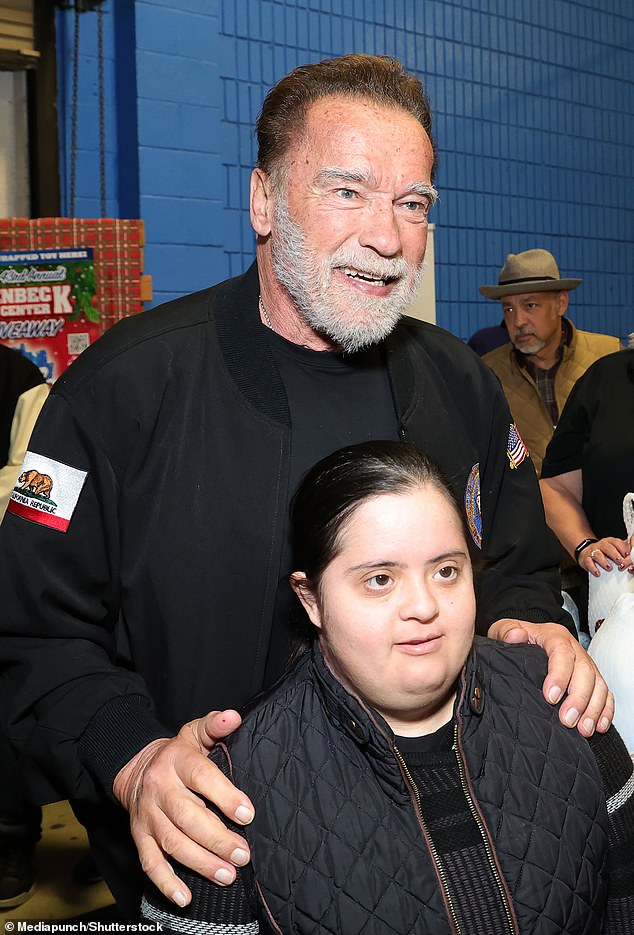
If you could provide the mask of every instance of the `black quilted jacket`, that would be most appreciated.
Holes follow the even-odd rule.
[[[337,935],[413,935],[418,932],[436,935],[458,931],[449,918],[438,873],[418,821],[414,799],[393,751],[393,734],[385,722],[343,689],[315,648],[274,691],[245,717],[243,726],[214,757],[256,804],[256,819],[245,832],[251,846],[254,881],[242,871],[235,886],[223,890],[177,867],[195,895],[191,907],[178,911],[155,892],[145,897],[143,914],[176,931],[203,932],[210,923],[222,924],[216,931],[242,933],[265,931]],[[559,722],[557,709],[546,704],[541,693],[546,666],[544,653],[534,646],[509,646],[478,638],[462,677],[455,712],[458,754],[498,867],[509,908],[509,931],[537,935],[595,935],[604,931],[631,931],[627,928],[604,929],[607,888],[608,817],[601,771],[590,745],[577,732],[565,729]],[[615,739],[625,785],[632,784],[632,765],[617,735]],[[486,935],[486,919],[477,931]]]
[[[382,719],[365,709],[340,686],[316,650],[266,704],[248,717],[228,749],[234,780],[257,804],[257,817],[249,836],[255,874],[267,907],[283,932],[366,933],[405,935],[422,932],[439,934],[452,932],[437,873],[416,817],[414,801],[392,750],[392,732]],[[598,934],[606,895],[607,812],[598,766],[586,741],[560,725],[556,710],[545,704],[541,691],[546,666],[540,649],[507,647],[482,641],[463,675],[456,713],[461,758],[496,854],[515,916],[515,931],[537,934],[556,932]]]

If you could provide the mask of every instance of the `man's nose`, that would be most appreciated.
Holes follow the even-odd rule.
[[[507,328],[511,334],[515,331],[521,329],[526,323],[525,317],[519,309],[511,309],[505,313]]]
[[[393,205],[386,202],[376,201],[365,210],[364,223],[359,238],[360,245],[374,250],[384,257],[392,257],[401,255],[402,246],[400,231]]]

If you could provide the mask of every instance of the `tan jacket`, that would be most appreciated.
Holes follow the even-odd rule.
[[[508,343],[486,354],[483,359],[500,380],[517,427],[529,451],[536,470],[539,476],[546,449],[554,430],[550,414],[542,399],[536,384],[525,368],[519,366],[512,342]],[[560,414],[574,384],[593,362],[620,349],[619,339],[611,336],[580,331],[567,319],[572,331],[570,341],[564,348],[562,360],[555,377],[555,396]]]

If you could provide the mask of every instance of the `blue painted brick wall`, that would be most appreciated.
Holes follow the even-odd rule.
[[[248,219],[248,180],[255,153],[253,126],[267,87],[295,65],[351,51],[396,55],[425,81],[432,103],[440,161],[437,183],[442,196],[433,218],[436,224],[436,279],[439,323],[463,337],[499,319],[499,306],[478,296],[478,285],[495,281],[506,254],[541,245],[553,251],[564,274],[585,279],[571,300],[571,313],[580,326],[622,335],[634,329],[633,289],[634,197],[634,11],[630,0],[604,0],[600,3],[561,0],[456,0],[215,0],[135,0],[140,212],[147,225],[146,269],[154,275],[155,302],[202,287],[243,270],[252,258],[254,242]],[[83,136],[80,213],[95,211],[94,146]],[[94,80],[82,94],[81,106],[94,109]],[[68,74],[62,101],[68,138]],[[117,140],[108,138],[116,175]],[[107,0],[105,21],[112,15],[114,0]],[[94,49],[86,44],[85,55],[94,59]],[[68,48],[68,36],[62,33],[61,45]]]
[[[79,54],[77,67],[78,89],[76,116],[75,215],[79,217],[99,217],[101,213],[100,180],[100,155],[99,86],[97,13],[79,16]],[[56,23],[58,66],[58,113],[60,128],[60,149],[62,214],[70,214],[73,119],[73,61],[75,45],[75,16],[69,11],[64,14],[58,13]],[[118,215],[118,205],[115,195],[117,137],[114,80],[114,51],[111,10],[105,10],[103,20],[105,139],[105,169],[107,200],[105,212],[109,215]]]

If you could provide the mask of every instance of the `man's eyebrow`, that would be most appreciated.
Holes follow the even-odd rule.
[[[315,178],[316,182],[325,182],[333,180],[347,182],[355,182],[361,184],[370,184],[375,180],[372,174],[361,170],[357,170],[334,166],[328,167],[323,167],[317,174]]]
[[[316,183],[323,182],[336,181],[369,185],[376,184],[375,177],[369,172],[334,166],[328,166],[320,169],[315,178]],[[438,200],[438,192],[434,187],[425,183],[413,182],[404,188],[403,197],[410,193],[419,195],[428,198],[431,206]]]
[[[433,186],[422,183],[413,183],[407,187],[407,191],[428,198],[431,206],[439,199],[438,191]]]
[[[540,298],[547,293],[536,293],[524,294],[520,299],[517,295],[518,301],[522,304],[526,304],[534,302],[537,300],[542,299]],[[507,301],[503,302],[503,306],[509,306],[510,304],[507,297]]]

